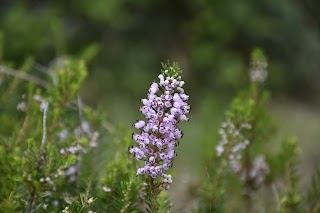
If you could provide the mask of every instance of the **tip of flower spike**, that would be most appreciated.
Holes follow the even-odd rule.
[[[166,63],[161,63],[162,65],[162,75],[166,77],[172,77],[176,78],[181,77],[182,73],[182,71],[180,67],[177,62],[173,62],[173,63],[174,64],[170,65],[169,59]]]
[[[268,75],[267,68],[268,65],[267,60],[264,54],[262,49],[257,48],[253,50],[251,56],[251,66],[249,70],[250,78],[252,82],[257,82],[262,83],[266,80]]]

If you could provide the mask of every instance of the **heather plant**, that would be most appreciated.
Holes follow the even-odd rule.
[[[171,176],[162,172],[168,170],[172,163],[172,159],[175,154],[173,149],[178,143],[177,139],[182,137],[182,131],[175,126],[181,120],[186,120],[190,107],[184,102],[189,98],[184,93],[182,87],[184,83],[181,79],[181,71],[176,62],[173,67],[168,64],[163,65],[164,70],[160,77],[160,86],[167,91],[157,98],[157,92],[162,89],[153,84],[149,91],[149,100],[143,100],[145,106],[140,108],[149,119],[144,130],[146,135],[150,129],[150,144],[149,151],[154,150],[147,159],[160,165],[154,166],[150,165],[150,170],[142,173],[148,173],[152,179],[135,178],[137,174],[142,174],[132,155],[126,150],[132,139],[126,128],[116,128],[105,120],[103,114],[93,110],[85,105],[78,93],[81,84],[87,73],[86,68],[82,60],[67,58],[58,58],[48,67],[40,67],[46,77],[41,77],[5,66],[0,67],[5,79],[1,100],[6,101],[12,92],[16,97],[23,97],[16,101],[16,106],[14,110],[9,107],[2,107],[8,112],[1,114],[4,129],[12,128],[15,132],[1,132],[1,163],[0,172],[1,196],[0,209],[5,212],[23,211],[28,212],[53,212],[59,210],[63,212],[87,212],[93,210],[111,212],[141,212],[144,205],[148,205],[148,211],[157,212],[167,212],[171,205],[166,194],[159,194],[163,190],[168,189],[171,182]],[[96,161],[95,157],[101,136],[101,129],[107,129],[113,136],[111,143],[117,148],[113,159],[107,163],[104,172],[99,171],[94,165]],[[28,61],[28,66],[30,70],[34,68],[32,62]],[[21,113],[19,118],[13,117],[17,113]],[[129,152],[137,154],[133,148]],[[152,111],[157,105],[158,111]],[[151,171],[158,172],[156,176]],[[134,138],[139,138],[137,133]],[[160,178],[157,183],[157,175]],[[151,160],[152,156],[157,159]]]
[[[99,133],[96,129],[99,120],[92,110],[82,105],[80,96],[77,96],[79,88],[87,73],[85,66],[83,61],[69,58],[59,58],[49,67],[44,70],[46,78],[41,78],[23,71],[17,71],[6,66],[1,66],[1,71],[15,76],[12,80],[7,75],[2,87],[2,110],[1,117],[3,130],[12,129],[12,132],[1,132],[1,142],[0,146],[1,156],[1,190],[0,194],[1,198],[0,209],[5,212],[23,211],[28,212],[55,211],[62,208],[66,212],[82,212],[87,209],[94,200],[90,195],[91,191],[90,183],[81,173],[81,168],[83,156],[91,152],[97,145]],[[12,93],[22,99],[16,101],[16,107],[12,107],[8,97]],[[27,60],[29,70],[33,67]],[[18,112],[12,113],[12,108]],[[27,83],[21,81],[27,79]]]
[[[299,149],[295,138],[289,138],[284,140],[278,154],[271,153],[266,149],[275,130],[274,122],[267,109],[267,102],[270,94],[263,88],[266,83],[268,74],[267,69],[267,61],[261,50],[257,49],[252,54],[251,66],[249,70],[250,84],[247,89],[243,90],[233,101],[230,108],[226,113],[225,120],[222,124],[218,132],[220,140],[212,148],[213,151],[206,164],[207,176],[207,180],[203,185],[200,194],[198,212],[227,212],[231,210],[228,207],[228,202],[231,198],[241,200],[235,204],[243,207],[246,212],[302,212],[307,207],[302,205],[303,197],[297,186],[299,179],[299,175],[297,172],[297,166],[299,162]],[[316,190],[309,194],[313,198]],[[240,196],[234,195],[235,191]],[[265,196],[268,193],[273,196]]]

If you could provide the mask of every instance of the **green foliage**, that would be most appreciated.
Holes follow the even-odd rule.
[[[242,98],[237,98],[232,102],[231,107],[231,108],[228,112],[227,110],[226,116],[232,120],[237,124],[245,123],[248,122],[248,123],[252,121],[253,119],[253,110],[255,106],[255,103],[253,99],[246,100]]]
[[[6,212],[11,213],[20,211],[19,210],[19,203],[14,199],[13,198],[13,193],[11,193],[8,198],[2,200],[0,204],[0,212]]]
[[[253,49],[253,50],[251,54],[251,62],[262,61],[266,63],[266,60],[264,51],[260,48],[257,48]]]
[[[158,212],[161,213],[165,213],[169,212],[169,211],[172,207],[173,204],[170,201],[165,191],[161,192],[157,198],[157,204],[159,209]]]
[[[101,184],[102,184],[100,191],[101,193],[101,205],[104,206],[104,211],[109,212],[138,212],[138,205],[141,204],[143,197],[142,180],[135,177],[137,167],[134,162],[134,159],[128,154],[127,148],[131,141],[130,133],[126,130],[122,128],[123,129],[119,129],[119,134],[115,140],[114,145],[118,147],[115,154],[115,160],[109,163],[106,170],[106,176],[102,178]]]
[[[60,58],[55,61],[52,67],[53,71],[51,74],[52,76],[53,86],[48,92],[51,97],[56,99],[51,101],[63,104],[69,103],[67,101],[73,100],[78,93],[82,82],[87,75],[87,71],[83,61],[79,61],[75,60],[76,61],[65,60],[64,58]]]
[[[95,200],[93,198],[89,198],[88,195],[89,194],[80,194],[80,201],[75,200],[68,206],[63,210],[62,209],[62,213],[79,213],[88,212],[88,209],[90,206]]]
[[[173,62],[172,66],[171,67],[170,63],[168,59],[167,63],[161,63],[163,68],[162,67],[162,72],[164,75],[165,76],[177,78],[177,77],[182,75],[182,70],[177,62]]]
[[[282,196],[280,202],[281,200],[281,212],[288,213],[294,213],[303,212],[302,210],[301,203],[302,199],[297,187],[299,178],[297,171],[297,167],[299,155],[299,149],[297,146],[297,142],[295,138],[289,138],[282,144],[282,152],[279,156],[279,162],[282,162],[282,166],[281,170],[284,171],[284,175],[286,186],[285,192]]]
[[[320,210],[320,203],[319,199],[320,195],[320,170],[317,170],[313,176],[312,182],[311,182],[307,196],[306,201],[305,200],[306,204],[304,205],[308,206],[308,211],[313,213],[314,212],[319,212]]]
[[[214,157],[212,162],[216,162],[208,165],[206,169],[207,173],[207,179],[201,187],[199,203],[199,208],[198,206],[197,212],[202,213],[211,212],[220,213],[225,212],[224,207],[225,202],[227,197],[226,194],[227,181],[228,175],[228,171],[226,168],[226,161],[222,160],[217,157]]]

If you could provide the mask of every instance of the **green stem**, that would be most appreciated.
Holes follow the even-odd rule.
[[[159,187],[157,183],[154,183],[154,179],[150,177],[148,177],[148,180],[150,189],[149,194],[151,196],[147,196],[149,197],[149,201],[148,205],[150,210],[150,213],[157,213],[159,212],[159,208],[157,200],[157,198],[160,193]]]

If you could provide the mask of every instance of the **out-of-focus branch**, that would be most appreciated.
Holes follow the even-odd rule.
[[[37,85],[42,87],[47,88],[49,87],[49,83],[35,76],[31,75],[30,74],[19,71],[6,67],[2,65],[0,65],[0,73],[5,73],[5,74],[13,76],[24,80],[29,81]]]

